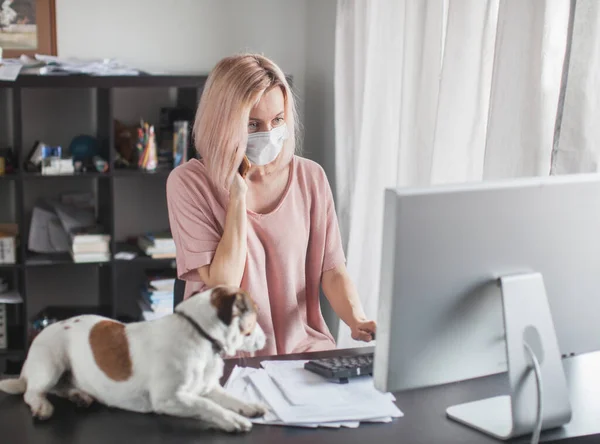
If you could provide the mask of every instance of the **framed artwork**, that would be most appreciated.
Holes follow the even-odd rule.
[[[3,50],[3,58],[15,58],[25,54],[31,56],[36,54],[57,55],[56,38],[56,27],[55,0],[0,0],[0,46]]]

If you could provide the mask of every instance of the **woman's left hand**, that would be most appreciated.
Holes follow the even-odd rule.
[[[351,335],[353,339],[358,341],[369,342],[375,339],[376,329],[376,325],[375,321],[369,320],[357,320],[351,327]]]

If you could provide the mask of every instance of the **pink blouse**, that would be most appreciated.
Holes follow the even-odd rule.
[[[256,301],[259,311],[258,321],[267,336],[267,343],[260,355],[286,354],[335,348],[335,342],[322,316],[319,296],[322,273],[343,264],[345,260],[332,194],[325,172],[316,162],[300,157],[294,156],[288,182],[282,197],[273,211],[261,214],[247,210],[247,258],[241,285]],[[167,196],[170,225],[177,250],[176,257],[178,276],[186,282],[185,297],[206,288],[197,271],[199,267],[210,264],[222,235],[226,213],[226,205],[218,201],[202,160],[193,159],[173,170],[167,181]]]

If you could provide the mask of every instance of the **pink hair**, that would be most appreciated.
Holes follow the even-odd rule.
[[[206,82],[197,111],[193,131],[196,148],[206,166],[211,180],[218,188],[228,189],[245,155],[250,111],[258,103],[265,92],[274,87],[281,87],[285,102],[285,119],[289,133],[289,137],[284,144],[283,150],[275,161],[277,167],[284,167],[292,158],[296,148],[297,113],[293,94],[282,70],[274,63],[264,56],[253,54],[243,54],[224,58],[213,68]]]

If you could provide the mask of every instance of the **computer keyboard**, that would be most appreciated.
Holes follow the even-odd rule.
[[[313,359],[304,364],[304,369],[320,375],[328,379],[337,380],[341,383],[348,383],[350,377],[351,378],[367,375],[372,375],[373,371],[373,365],[374,353],[355,356],[344,356],[331,358]]]

